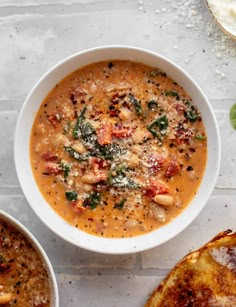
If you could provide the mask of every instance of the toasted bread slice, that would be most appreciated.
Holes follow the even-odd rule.
[[[195,307],[203,307],[207,306],[218,307],[231,307],[236,306],[236,233],[232,233],[228,230],[220,233],[204,246],[197,250],[186,255],[171,271],[152,294],[145,306],[148,307]]]

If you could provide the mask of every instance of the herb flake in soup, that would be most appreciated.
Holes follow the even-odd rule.
[[[42,103],[38,111],[32,128],[30,149],[32,170],[39,188],[46,200],[59,215],[79,229],[99,236],[120,238],[138,235],[157,229],[177,216],[189,203],[196,193],[204,172],[207,154],[207,138],[201,115],[197,107],[184,89],[163,72],[143,64],[130,61],[115,60],[95,63],[82,68],[70,74],[55,86]]]

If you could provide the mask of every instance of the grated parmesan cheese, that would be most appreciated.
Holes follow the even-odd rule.
[[[208,4],[211,11],[217,20],[221,25],[224,29],[233,35],[236,36],[236,1],[234,0],[223,0],[225,1],[219,0],[208,0]]]

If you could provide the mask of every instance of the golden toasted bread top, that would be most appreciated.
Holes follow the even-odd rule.
[[[209,242],[199,249],[186,255],[171,271],[153,293],[146,304],[146,307],[170,307],[174,306],[181,307],[203,307],[207,306],[218,307],[231,307],[236,306],[236,233],[232,233],[228,230],[220,233]]]

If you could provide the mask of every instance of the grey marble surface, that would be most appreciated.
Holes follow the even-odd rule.
[[[60,296],[60,307],[89,306],[143,306],[150,293],[176,262],[189,251],[199,247],[219,231],[230,228],[236,230],[236,162],[235,158],[236,146],[236,133],[229,124],[229,108],[236,100],[236,43],[218,29],[203,0],[160,0],[156,1],[118,0],[54,0],[0,0],[0,142],[0,208],[11,214],[29,228],[43,246],[51,261],[56,273]],[[214,192],[201,213],[189,227],[175,238],[159,247],[140,253],[121,256],[97,254],[77,248],[59,238],[44,226],[31,209],[23,195],[16,174],[13,156],[14,131],[19,111],[28,93],[37,80],[50,68],[59,61],[74,53],[87,48],[111,44],[123,44],[143,47],[159,53],[174,61],[189,73],[197,82],[209,98],[216,115],[222,139],[222,159],[220,172]]]

